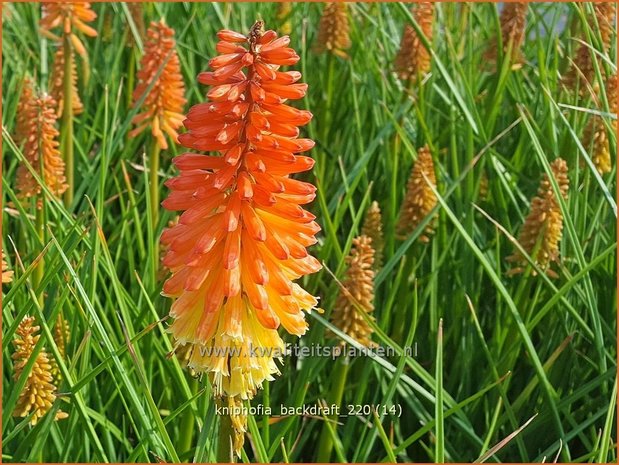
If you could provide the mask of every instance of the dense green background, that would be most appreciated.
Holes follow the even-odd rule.
[[[404,4],[351,4],[351,60],[312,53],[322,4],[298,3],[293,7],[291,37],[309,93],[299,105],[315,114],[305,133],[316,141],[314,171],[305,176],[320,187],[311,208],[324,230],[312,251],[325,265],[323,271],[304,280],[303,285],[320,297],[325,314],[308,316],[311,327],[302,344],[324,343],[325,326],[345,268],[344,260],[371,200],[378,200],[384,214],[386,264],[376,278],[376,342],[399,350],[409,340],[417,344],[418,356],[354,360],[346,387],[345,404],[401,404],[403,416],[341,418],[334,458],[350,461],[436,461],[473,461],[536,415],[533,421],[487,461],[552,461],[558,453],[561,461],[615,461],[616,333],[616,170],[603,177],[594,174],[578,141],[594,102],[562,92],[559,83],[582,32],[597,49],[598,33],[584,26],[591,4],[534,4],[529,9],[524,69],[512,73],[507,65],[494,74],[482,56],[498,31],[498,13],[495,4],[437,5],[432,74],[410,97],[391,69],[403,28],[412,19]],[[46,202],[46,240],[36,237],[31,209],[11,208],[15,170],[22,157],[11,140],[21,79],[28,72],[45,84],[54,48],[38,35],[39,5],[5,4],[3,10],[3,243],[17,279],[3,289],[3,461],[213,461],[217,424],[207,382],[197,384],[167,353],[172,349],[164,321],[170,302],[162,297],[151,259],[161,230],[172,216],[165,211],[155,232],[149,226],[144,150],[147,137],[126,138],[131,125],[129,74],[136,49],[126,45],[131,32],[126,4],[96,4],[98,38],[84,40],[90,55],[90,80],[79,84],[86,111],[75,119],[77,181],[75,203],[67,210],[58,202]],[[13,330],[24,315],[35,315],[42,325],[47,352],[57,351],[49,335],[59,311],[70,321],[72,337],[64,364],[60,406],[71,415],[58,423],[48,416],[34,428],[11,416],[16,398],[11,359]],[[520,275],[508,278],[505,258],[514,251],[507,234],[516,235],[541,177],[558,155],[568,160],[571,181],[558,279]],[[224,27],[245,32],[258,17],[277,30],[276,4],[185,4],[145,4],[147,21],[163,18],[176,30],[189,106],[204,100],[205,88],[194,79],[215,53],[216,31]],[[416,150],[427,142],[433,150],[441,196],[437,234],[427,246],[416,241],[418,230],[404,243],[394,237],[396,217]],[[243,460],[270,461],[313,461],[322,419],[294,417],[269,425],[269,417],[252,418]],[[266,386],[252,403],[296,405],[313,404],[327,395],[335,362],[325,358],[287,359],[280,378]],[[45,255],[44,306],[40,309],[33,297],[40,289],[31,288],[33,261],[41,252]],[[163,154],[161,182],[175,174],[170,159],[182,149],[173,147]],[[194,436],[187,451],[181,428],[190,411],[195,412]],[[603,57],[599,71],[616,70],[615,46],[611,58]],[[478,196],[483,171],[489,179],[489,197]],[[443,319],[442,351],[438,348],[439,319]],[[615,161],[615,136],[610,137]],[[394,150],[396,133],[402,144]]]

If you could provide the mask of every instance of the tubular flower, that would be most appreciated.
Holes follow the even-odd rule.
[[[395,60],[395,69],[401,79],[405,80],[421,78],[429,72],[431,67],[431,56],[430,51],[426,48],[412,25],[406,25],[401,42],[399,51]],[[434,5],[430,2],[419,2],[412,11],[414,19],[415,19],[428,42],[432,45],[434,14]]]
[[[339,1],[335,1],[326,4],[322,13],[316,45],[316,52],[320,53],[326,51],[328,51],[343,58],[348,58],[346,51],[351,45],[351,41],[349,36],[350,32],[347,7],[346,3]]]
[[[290,17],[291,11],[292,13],[293,4],[292,2],[284,1],[279,3],[277,8],[276,19],[280,21],[280,25],[279,29],[282,34],[286,35],[292,33],[292,27]]]
[[[216,395],[238,396],[243,400],[252,397],[263,382],[279,372],[274,360],[285,348],[277,330],[280,325],[291,334],[301,336],[307,329],[303,311],[311,311],[318,301],[293,281],[321,269],[319,262],[307,253],[306,248],[316,242],[314,236],[320,229],[312,214],[300,207],[315,199],[315,186],[293,179],[289,175],[312,169],[313,159],[298,154],[310,150],[314,144],[311,140],[298,138],[300,126],[307,124],[312,116],[310,112],[289,107],[285,102],[302,98],[308,86],[297,82],[301,76],[297,71],[278,72],[279,66],[296,64],[299,59],[285,35],[279,39],[274,31],[261,32],[263,22],[257,22],[247,36],[228,30],[219,31],[217,49],[222,54],[208,62],[213,71],[201,73],[198,77],[200,83],[212,86],[207,95],[210,101],[191,107],[184,124],[188,131],[179,137],[180,144],[193,150],[218,152],[217,157],[188,152],[173,159],[181,174],[165,184],[173,191],[162,204],[168,210],[184,210],[177,225],[162,232],[162,242],[170,247],[163,261],[173,274],[162,287],[164,294],[175,299],[170,314],[175,319],[169,330],[180,344],[196,344],[189,365],[198,372],[208,372]]]
[[[50,410],[56,398],[55,392],[56,388],[53,383],[53,379],[50,372],[51,368],[48,356],[44,349],[41,349],[37,356],[31,371],[28,376],[24,387],[19,396],[13,415],[23,417],[33,414],[30,423],[34,425]],[[16,330],[16,336],[13,342],[15,351],[12,357],[14,361],[14,380],[18,380],[32,355],[34,348],[41,336],[36,334],[39,330],[39,326],[33,326],[34,317],[26,317],[21,321]],[[56,414],[55,420],[66,418],[67,414],[59,410]]]
[[[540,268],[546,271],[549,276],[556,277],[556,273],[548,268],[551,262],[559,260],[559,244],[562,235],[563,217],[559,204],[548,176],[544,175],[539,187],[537,194],[531,201],[531,209],[519,234],[518,241]],[[551,165],[552,172],[563,198],[567,200],[569,181],[567,174],[567,164],[563,159],[557,158]],[[515,262],[524,267],[527,262],[522,255],[517,251],[506,259],[511,262]],[[509,274],[516,274],[522,272],[523,268],[510,269]]]
[[[418,226],[437,204],[437,198],[430,186],[436,187],[436,179],[434,165],[429,147],[425,146],[418,151],[418,158],[413,167],[412,172],[407,185],[407,192],[400,210],[397,228],[398,233],[402,236],[407,236]],[[433,234],[433,230],[430,223],[426,228],[425,233],[420,236],[420,240],[425,243],[429,242],[429,235]]]
[[[51,96],[44,94],[39,97],[33,98],[28,104],[24,105],[24,113],[28,120],[27,134],[23,150],[24,157],[36,172],[41,174],[46,185],[52,193],[59,196],[68,188],[65,182],[65,166],[59,151],[58,132],[55,126],[57,118],[54,110],[55,102]],[[41,187],[28,168],[24,165],[20,165],[17,170],[16,177],[16,185],[19,198],[27,198],[35,196],[41,192]]]
[[[3,250],[2,253],[2,283],[9,283],[13,281],[13,276],[14,272],[13,271],[9,269],[8,263],[6,261],[6,256]]]
[[[161,149],[167,149],[168,147],[164,132],[176,143],[178,138],[177,130],[182,124],[184,117],[182,113],[184,104],[186,103],[179,59],[175,49],[174,30],[168,27],[161,21],[157,23],[152,22],[148,30],[144,56],[141,61],[141,68],[138,74],[139,81],[133,94],[134,108],[143,97],[142,111],[134,117],[132,122],[138,126],[129,134],[134,137],[150,126],[151,130]],[[150,91],[144,99],[144,95],[152,84]]]
[[[590,150],[591,158],[596,168],[601,175],[612,171],[612,166],[609,141],[606,125],[602,117],[594,114],[589,120],[585,129],[582,142],[585,149]],[[608,79],[606,83],[606,94],[609,106],[609,110],[613,113],[617,114],[617,75],[615,74]],[[616,133],[616,119],[612,119],[610,123],[611,130]]]
[[[361,232],[362,235],[367,236],[371,238],[375,253],[374,260],[374,270],[379,270],[382,266],[384,242],[384,236],[383,231],[381,210],[377,201],[373,201],[368,210],[365,217]]]
[[[43,16],[40,22],[40,25],[45,34],[55,40],[60,41],[60,37],[53,34],[51,30],[61,26],[61,34],[69,37],[73,46],[79,55],[85,57],[86,55],[86,49],[80,39],[75,32],[78,31],[90,37],[96,37],[98,32],[86,24],[95,20],[97,16],[95,12],[90,8],[90,3],[86,2],[51,2],[43,4]]]
[[[372,238],[362,235],[353,240],[353,245],[347,260],[349,266],[342,282],[342,287],[336,301],[331,318],[333,324],[353,339],[366,347],[371,347],[375,345],[371,340],[372,329],[362,314],[361,310],[367,314],[367,318],[373,320],[369,313],[373,312],[374,286],[374,263],[375,251],[372,245]]]
[[[64,68],[65,64],[64,47],[59,47],[55,55],[53,67],[49,85],[51,95],[56,103],[56,112],[59,118],[62,116],[64,106],[63,102],[64,84]],[[83,105],[79,95],[77,84],[78,77],[76,61],[73,57],[71,60],[71,86],[72,94],[71,103],[74,116],[83,113]]]
[[[580,42],[578,46],[574,60],[567,73],[563,78],[563,82],[569,89],[574,90],[578,87],[583,94],[588,85],[592,87],[597,91],[597,86],[594,82],[595,78],[595,68],[593,62],[595,53],[592,49],[590,44]],[[593,35],[593,31],[599,30],[600,34],[602,49],[601,51],[605,54],[609,52],[614,28],[616,12],[616,8],[614,2],[596,2],[593,4],[595,21],[590,17],[589,24]]]
[[[507,53],[511,44],[511,53],[510,60],[512,64],[512,69],[517,69],[521,68],[524,62],[524,58],[521,52],[521,47],[524,41],[525,37],[526,18],[528,7],[527,3],[521,2],[509,2],[504,4],[500,17],[501,40],[503,48],[503,53]],[[498,57],[498,42],[496,41],[486,54],[486,58],[493,61]]]

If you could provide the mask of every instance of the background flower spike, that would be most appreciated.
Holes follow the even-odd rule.
[[[559,260],[559,243],[562,237],[563,221],[563,214],[548,175],[544,174],[536,196],[531,201],[530,213],[526,218],[518,237],[518,241],[540,268],[546,271],[549,276],[556,278],[557,274],[549,268],[550,264]],[[567,163],[561,158],[556,158],[551,165],[552,173],[559,187],[562,197],[567,200],[569,185],[569,179],[567,175]],[[525,266],[527,262],[517,250],[513,255],[509,256],[506,260]],[[510,269],[509,274],[516,274],[522,272],[522,267]]]
[[[130,137],[135,137],[148,127],[162,150],[168,149],[166,135],[176,144],[178,137],[178,130],[181,126],[184,118],[183,109],[186,102],[184,84],[181,73],[181,67],[177,52],[173,29],[167,26],[163,21],[152,22],[147,31],[144,52],[141,62],[141,67],[137,74],[138,83],[133,93],[133,105],[135,109],[143,98],[139,112],[132,121],[137,127],[130,132]]]
[[[374,319],[370,314],[374,311],[374,270],[375,250],[372,245],[372,239],[364,234],[355,238],[349,255],[347,259],[348,267],[331,316],[332,323],[353,339],[367,348],[377,346],[370,340],[373,330],[365,318]],[[361,313],[366,312],[366,317]]]
[[[421,222],[433,209],[437,203],[437,198],[430,186],[436,187],[436,178],[434,164],[431,153],[427,145],[418,150],[418,157],[413,166],[410,178],[407,184],[407,190],[398,216],[397,231],[400,236],[404,237],[412,233]],[[426,226],[424,233],[418,238],[423,242],[429,242],[430,238],[429,236],[433,234],[432,222]]]
[[[24,417],[33,414],[29,422],[35,426],[41,418],[51,409],[56,397],[56,387],[53,383],[52,369],[49,358],[45,350],[41,349],[37,355],[33,366],[27,378],[26,383],[20,394],[13,415]],[[14,363],[14,380],[19,379],[26,365],[33,354],[34,348],[40,338],[38,334],[39,326],[34,326],[34,317],[25,317],[17,327],[13,343],[15,350],[12,356]],[[55,418],[57,420],[67,418],[68,414],[58,409]]]
[[[410,80],[414,82],[423,77],[430,71],[431,65],[431,53],[425,46],[414,28],[411,24],[406,24],[402,38],[399,51],[395,59],[395,69],[399,77],[403,80]],[[420,28],[428,42],[432,44],[434,20],[434,4],[430,2],[421,2],[413,6],[412,13],[415,21],[419,24]]]
[[[343,2],[338,1],[325,4],[320,21],[318,35],[316,42],[315,49],[318,54],[327,51],[343,58],[348,58],[346,51],[351,47],[350,32],[350,28],[348,16],[348,5]]]
[[[362,235],[370,237],[372,241],[372,245],[375,251],[374,260],[374,270],[380,270],[382,267],[384,242],[383,221],[380,207],[377,201],[373,201],[367,211],[365,217],[361,232]]]

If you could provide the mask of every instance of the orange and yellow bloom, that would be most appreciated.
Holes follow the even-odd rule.
[[[373,269],[376,271],[382,268],[384,242],[383,222],[380,207],[377,201],[373,201],[366,213],[361,232],[362,236],[366,236],[371,239],[374,250],[374,264]]]
[[[308,329],[303,313],[317,306],[317,300],[293,281],[322,267],[305,249],[316,242],[314,236],[320,229],[313,215],[301,207],[315,199],[315,186],[293,179],[290,175],[311,169],[314,161],[300,154],[313,148],[313,141],[299,137],[299,127],[308,123],[312,116],[310,112],[287,105],[286,101],[302,99],[308,86],[298,82],[302,75],[296,71],[278,71],[282,65],[294,65],[299,59],[286,36],[278,38],[274,31],[263,32],[259,21],[247,36],[228,30],[218,32],[217,57],[208,62],[213,71],[201,73],[198,77],[200,83],[212,86],[207,95],[210,101],[192,106],[184,123],[187,130],[178,140],[186,148],[217,154],[186,153],[175,158],[174,163],[181,173],[166,184],[172,191],[163,204],[166,209],[183,211],[177,225],[164,231],[161,241],[169,247],[163,262],[172,274],[163,287],[164,294],[175,299],[170,313],[174,320],[169,330],[180,344],[195,344],[189,365],[195,371],[209,373],[216,395],[238,396],[242,399],[251,398],[262,383],[279,372],[274,359],[283,352],[284,344],[277,331],[281,325],[289,333],[300,336]]]

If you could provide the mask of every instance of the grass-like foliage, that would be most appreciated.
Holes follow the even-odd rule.
[[[188,107],[204,101],[206,88],[195,79],[216,53],[217,31],[225,28],[245,32],[260,18],[270,30],[290,29],[291,45],[301,58],[295,67],[309,86],[307,96],[292,105],[312,111],[314,118],[300,133],[316,141],[313,170],[296,176],[317,186],[317,198],[308,206],[322,228],[309,252],[324,264],[322,271],[303,278],[298,284],[319,299],[322,310],[307,316],[311,329],[300,339],[286,335],[285,341],[306,346],[358,344],[329,321],[347,272],[350,250],[373,200],[381,209],[384,246],[375,270],[373,312],[362,316],[374,342],[388,353],[349,360],[297,355],[284,357],[281,376],[265,384],[250,404],[273,410],[249,416],[242,461],[277,462],[314,461],[318,457],[347,462],[416,461],[616,462],[616,142],[613,107],[603,83],[616,72],[616,35],[605,50],[607,27],[599,22],[590,3],[529,4],[523,45],[501,42],[500,6],[490,3],[435,3],[430,71],[403,81],[393,68],[405,27],[418,47],[430,45],[409,4],[351,3],[347,7],[349,43],[342,36],[333,48],[316,46],[323,4],[296,2],[288,12],[275,3],[145,3],[142,11],[123,3],[93,3],[97,18],[89,24],[99,35],[81,38],[87,54],[76,54],[77,88],[84,110],[73,116],[73,198],[64,202],[43,186],[41,208],[17,198],[16,172],[26,159],[15,137],[18,101],[24,77],[29,74],[38,89],[49,89],[57,43],[39,31],[41,6],[33,3],[3,4],[2,69],[2,247],[14,280],[2,286],[2,462],[142,462],[215,461],[220,421],[207,376],[196,380],[172,353],[174,342],[167,331],[170,300],[162,296],[159,237],[174,213],[153,207],[170,193],[163,183],[178,173],[170,160],[185,150],[174,142],[160,152],[158,176],[150,176],[151,131],[129,137],[139,107],[131,99],[143,50],[142,25],[162,19],[174,30]],[[562,236],[546,271],[535,258],[546,245],[520,246],[517,240],[542,180],[556,217],[562,216]],[[52,409],[33,426],[32,416],[16,416],[27,377],[42,349],[51,361],[57,390]],[[408,231],[397,224],[417,152],[426,145],[435,168],[436,186],[420,168],[417,181],[432,210]],[[599,174],[589,145],[582,142],[587,122],[594,117],[605,124],[613,170]],[[16,378],[13,357],[18,324],[32,316],[41,334]],[[593,55],[591,81],[572,90],[563,81],[584,45]],[[341,415],[279,415],[281,406],[310,406],[334,400],[342,404]],[[568,192],[563,196],[551,169],[558,156],[567,162]],[[336,27],[346,18],[341,14],[326,25]]]

